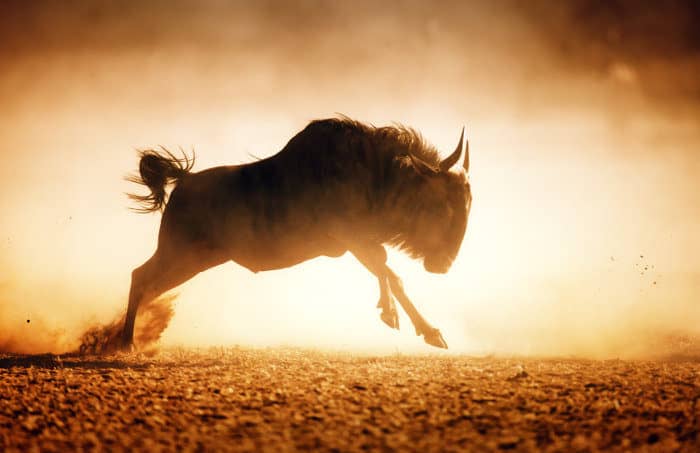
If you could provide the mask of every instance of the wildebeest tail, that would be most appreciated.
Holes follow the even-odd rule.
[[[164,147],[160,147],[160,150],[148,149],[139,151],[139,174],[128,176],[126,180],[149,187],[150,195],[127,194],[129,198],[137,202],[139,206],[133,210],[143,213],[155,212],[163,209],[167,196],[166,189],[168,185],[177,183],[179,179],[188,174],[194,165],[195,156],[193,151],[191,157],[181,150],[182,157],[178,157]]]

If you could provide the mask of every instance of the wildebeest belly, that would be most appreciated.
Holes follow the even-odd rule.
[[[272,239],[255,241],[233,249],[231,260],[247,268],[253,272],[282,269],[289,267],[320,256],[339,257],[348,250],[340,243],[331,238],[320,238],[314,239],[298,237],[287,237],[279,240]]]
[[[276,170],[272,164],[261,162],[241,167],[219,167],[195,174],[181,181],[172,194],[163,216],[161,231],[162,236],[177,236],[182,243],[200,243],[227,255],[235,262],[255,272],[285,268],[319,256],[339,256],[346,252],[346,246],[327,235],[333,219],[325,209],[315,210],[317,206],[325,206],[319,201],[317,193],[303,189],[297,182],[284,180],[283,173]]]

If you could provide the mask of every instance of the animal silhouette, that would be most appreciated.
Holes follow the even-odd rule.
[[[462,166],[456,165],[462,155],[464,128],[455,150],[445,159],[414,130],[403,126],[374,127],[343,117],[314,121],[293,137],[281,151],[271,157],[242,165],[220,166],[193,173],[194,156],[177,157],[165,149],[140,151],[139,175],[130,179],[150,188],[149,195],[131,195],[140,205],[141,213],[163,210],[156,253],[133,272],[126,317],[121,337],[121,347],[132,348],[134,325],[138,306],[185,282],[204,270],[231,260],[255,272],[286,268],[319,256],[338,257],[349,251],[378,279],[380,318],[392,328],[399,328],[395,298],[407,313],[416,331],[430,345],[447,348],[441,333],[422,316],[405,293],[401,280],[388,266],[385,246],[397,247],[413,258],[422,259],[425,270],[434,273],[447,273],[458,252],[465,234],[472,197],[468,178],[469,158],[467,141]],[[175,187],[166,202],[168,184]]]

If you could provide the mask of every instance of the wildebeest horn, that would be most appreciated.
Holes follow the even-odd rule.
[[[465,154],[463,166],[465,170],[466,173],[470,172],[469,171],[469,163],[470,165],[469,158],[469,141],[467,140],[465,144]]]
[[[451,155],[450,155],[442,161],[440,163],[440,170],[444,172],[448,171],[458,161],[461,154],[464,136],[464,127],[463,127],[458,145]]]

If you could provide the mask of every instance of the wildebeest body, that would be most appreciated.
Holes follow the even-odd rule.
[[[457,253],[464,234],[471,196],[465,173],[445,171],[437,152],[412,130],[400,127],[376,128],[346,119],[313,121],[274,156],[244,165],[217,167],[194,173],[161,155],[145,152],[141,162],[141,180],[159,197],[135,197],[151,204],[144,210],[153,211],[165,204],[163,187],[169,180],[177,184],[164,209],[156,255],[133,273],[130,313],[137,300],[160,293],[215,265],[232,260],[255,272],[288,267],[318,256],[339,256],[350,250],[380,280],[380,304],[386,313],[394,309],[392,295],[401,300],[404,296],[399,279],[386,266],[384,244],[398,246],[416,258],[423,258],[426,269],[432,272],[446,272]],[[429,341],[427,332],[434,336],[440,333],[420,318],[415,328],[430,343],[444,345],[442,338]],[[128,313],[124,337],[125,343],[129,343],[130,320]],[[462,140],[450,158],[452,165],[461,152]],[[398,327],[398,317],[388,322],[384,312],[381,317],[392,327]]]

